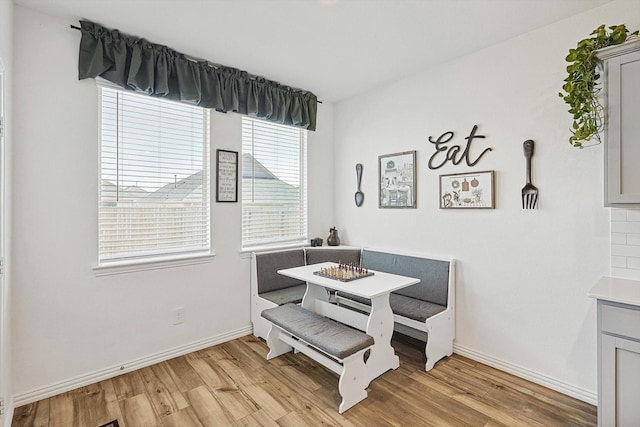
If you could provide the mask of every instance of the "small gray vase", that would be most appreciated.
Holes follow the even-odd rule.
[[[340,239],[338,235],[338,230],[334,227],[333,226],[330,230],[330,234],[328,238],[327,239],[327,244],[330,246],[339,246],[340,244]]]

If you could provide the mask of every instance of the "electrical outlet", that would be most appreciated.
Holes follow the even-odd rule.
[[[173,324],[176,325],[184,323],[185,319],[185,309],[182,307],[178,307],[180,308],[175,308],[172,313]]]

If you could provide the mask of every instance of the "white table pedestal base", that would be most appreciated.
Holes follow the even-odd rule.
[[[368,319],[366,332],[374,338],[375,343],[371,350],[370,355],[366,362],[369,383],[376,378],[391,369],[397,369],[399,366],[399,359],[391,345],[391,340],[394,328],[393,318],[393,314],[389,304],[389,294],[384,294],[379,296],[372,298],[372,308]]]

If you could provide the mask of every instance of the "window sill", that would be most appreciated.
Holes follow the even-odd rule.
[[[304,242],[295,242],[286,244],[272,245],[268,245],[245,248],[241,249],[240,254],[248,256],[254,252],[263,252],[281,250],[299,248],[306,246],[310,246],[308,242]]]
[[[208,254],[194,255],[178,257],[180,256],[158,258],[142,260],[119,261],[92,267],[96,276],[101,276],[161,269],[208,263],[213,261],[215,254],[209,252]]]

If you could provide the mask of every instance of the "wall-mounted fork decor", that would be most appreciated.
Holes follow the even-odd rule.
[[[534,153],[534,141],[530,140],[526,140],[523,144],[524,155],[526,160],[526,185],[522,189],[522,205],[523,209],[535,209],[537,202],[539,190],[531,182],[531,159]]]

